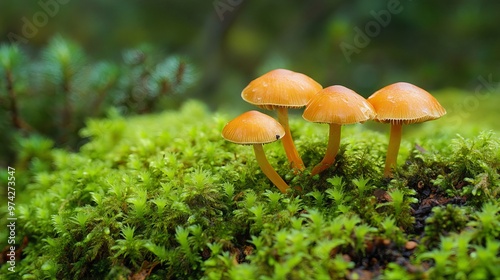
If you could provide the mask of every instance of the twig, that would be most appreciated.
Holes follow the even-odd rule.
[[[22,129],[22,126],[19,118],[18,111],[17,103],[13,85],[12,73],[8,70],[7,69],[6,76],[6,83],[7,91],[10,101],[10,110],[12,123],[14,127],[18,129]]]
[[[68,138],[71,133],[72,110],[71,102],[70,101],[70,86],[69,82],[67,78],[65,78],[63,84],[63,96],[64,94],[63,101],[64,101],[62,111],[62,130],[60,140],[60,144],[68,142]]]
[[[10,111],[12,124],[16,129],[26,131],[33,131],[33,128],[22,119],[19,113],[16,95],[14,89],[12,73],[12,72],[8,70],[7,69],[5,79],[6,77],[6,84],[7,92],[10,103]]]

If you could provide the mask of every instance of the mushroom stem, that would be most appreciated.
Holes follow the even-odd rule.
[[[313,176],[320,173],[331,166],[334,162],[339,149],[340,144],[341,132],[341,124],[335,124],[331,123],[329,126],[329,138],[325,155],[323,159],[320,163],[315,166],[311,172],[312,177]]]
[[[278,120],[285,130],[285,134],[281,140],[289,162],[291,163],[293,169],[297,171],[304,171],[305,167],[303,162],[297,151],[292,138],[288,118],[288,111],[286,107],[277,107],[278,116]]]
[[[260,167],[263,172],[278,188],[282,193],[286,193],[286,191],[289,187],[286,183],[274,169],[270,164],[267,159],[264,152],[262,144],[254,144],[253,146],[257,161]]]
[[[384,173],[384,177],[387,178],[392,177],[392,173],[391,168],[396,165],[397,161],[397,157],[400,145],[402,133],[402,122],[394,122],[396,123],[391,123],[390,138],[387,153],[385,166]]]

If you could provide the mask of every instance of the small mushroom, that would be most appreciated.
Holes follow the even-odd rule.
[[[226,124],[222,131],[222,137],[231,142],[244,145],[253,145],[254,150],[257,161],[264,174],[275,184],[282,193],[286,193],[286,191],[289,187],[286,183],[273,168],[268,161],[263,150],[263,144],[271,143],[280,139],[286,134],[282,126],[273,118],[257,111],[249,111],[242,114]]]
[[[302,117],[308,121],[329,124],[329,138],[326,152],[323,160],[312,169],[311,174],[313,176],[323,171],[331,166],[334,162],[340,146],[341,130],[341,126],[347,124],[362,123],[374,117],[375,113],[373,107],[361,96],[352,90],[340,85],[336,85],[325,88],[313,97],[307,105]]]
[[[288,159],[291,164],[293,169],[301,171],[305,168],[304,164],[295,147],[290,130],[288,118],[288,109],[295,108],[299,108],[305,106],[308,102],[318,91],[322,89],[322,86],[311,78],[303,74],[284,69],[275,69],[257,78],[249,83],[241,93],[243,100],[264,109],[271,110],[277,110],[278,120],[285,129],[285,135],[282,140],[283,145]]]
[[[412,124],[437,119],[446,114],[446,111],[434,97],[426,91],[412,84],[404,82],[399,82],[387,86],[375,92],[367,99],[373,106],[377,115],[373,120],[383,123],[391,123],[390,137],[386,159],[384,173],[384,177],[388,178],[392,176],[391,168],[396,166],[398,152],[400,145],[403,124]]]

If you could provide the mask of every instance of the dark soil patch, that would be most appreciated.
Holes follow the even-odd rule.
[[[419,203],[412,205],[412,215],[415,219],[415,224],[412,231],[408,233],[413,234],[420,236],[422,235],[425,227],[425,220],[431,215],[433,207],[444,206],[451,204],[460,205],[460,206],[464,205],[466,201],[466,197],[449,197],[444,193],[436,188],[425,185],[420,181],[417,185],[416,192],[417,190],[417,196],[416,196],[419,201]]]

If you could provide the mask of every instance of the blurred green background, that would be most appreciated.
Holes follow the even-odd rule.
[[[121,50],[146,42],[156,44],[168,51],[188,55],[198,64],[204,78],[195,94],[207,98],[227,97],[232,91],[236,91],[265,69],[276,66],[288,67],[308,74],[324,85],[341,83],[367,94],[382,86],[397,80],[407,80],[431,90],[436,88],[453,87],[473,89],[476,85],[478,75],[497,74],[500,81],[500,33],[498,15],[500,2],[496,1],[319,1],[254,1],[232,0],[204,1],[169,1],[147,0],[136,1],[100,0],[41,0],[37,1],[0,1],[0,39],[7,42],[10,31],[21,36],[25,18],[34,23],[34,15],[45,10],[39,3],[57,3],[57,10],[28,42],[25,46],[35,51],[46,43],[57,33],[82,44],[85,50],[96,57],[106,58],[119,56]],[[353,45],[356,27],[364,30],[366,25],[376,17],[372,15],[388,9],[388,5],[397,5],[400,12],[392,15],[387,25],[381,29],[361,51],[352,55],[350,64],[345,58],[339,45],[343,42]]]
[[[221,109],[234,113],[252,107],[241,100],[240,92],[249,81],[271,69],[286,68],[307,74],[325,86],[340,84],[351,88],[366,97],[383,86],[398,81],[411,82],[433,93],[449,111],[446,122],[458,128],[473,119],[487,128],[497,128],[498,81],[500,81],[500,33],[498,16],[500,1],[426,1],[398,0],[378,1],[369,0],[353,1],[255,1],[241,0],[187,1],[49,0],[33,1],[0,1],[0,43],[19,42],[19,46],[32,57],[37,57],[55,36],[60,36],[78,44],[93,61],[119,61],[125,50],[149,44],[167,55],[180,55],[188,58],[193,65],[198,78],[196,84],[183,93],[184,97],[201,99],[214,109]],[[6,94],[3,87],[0,95]]]

